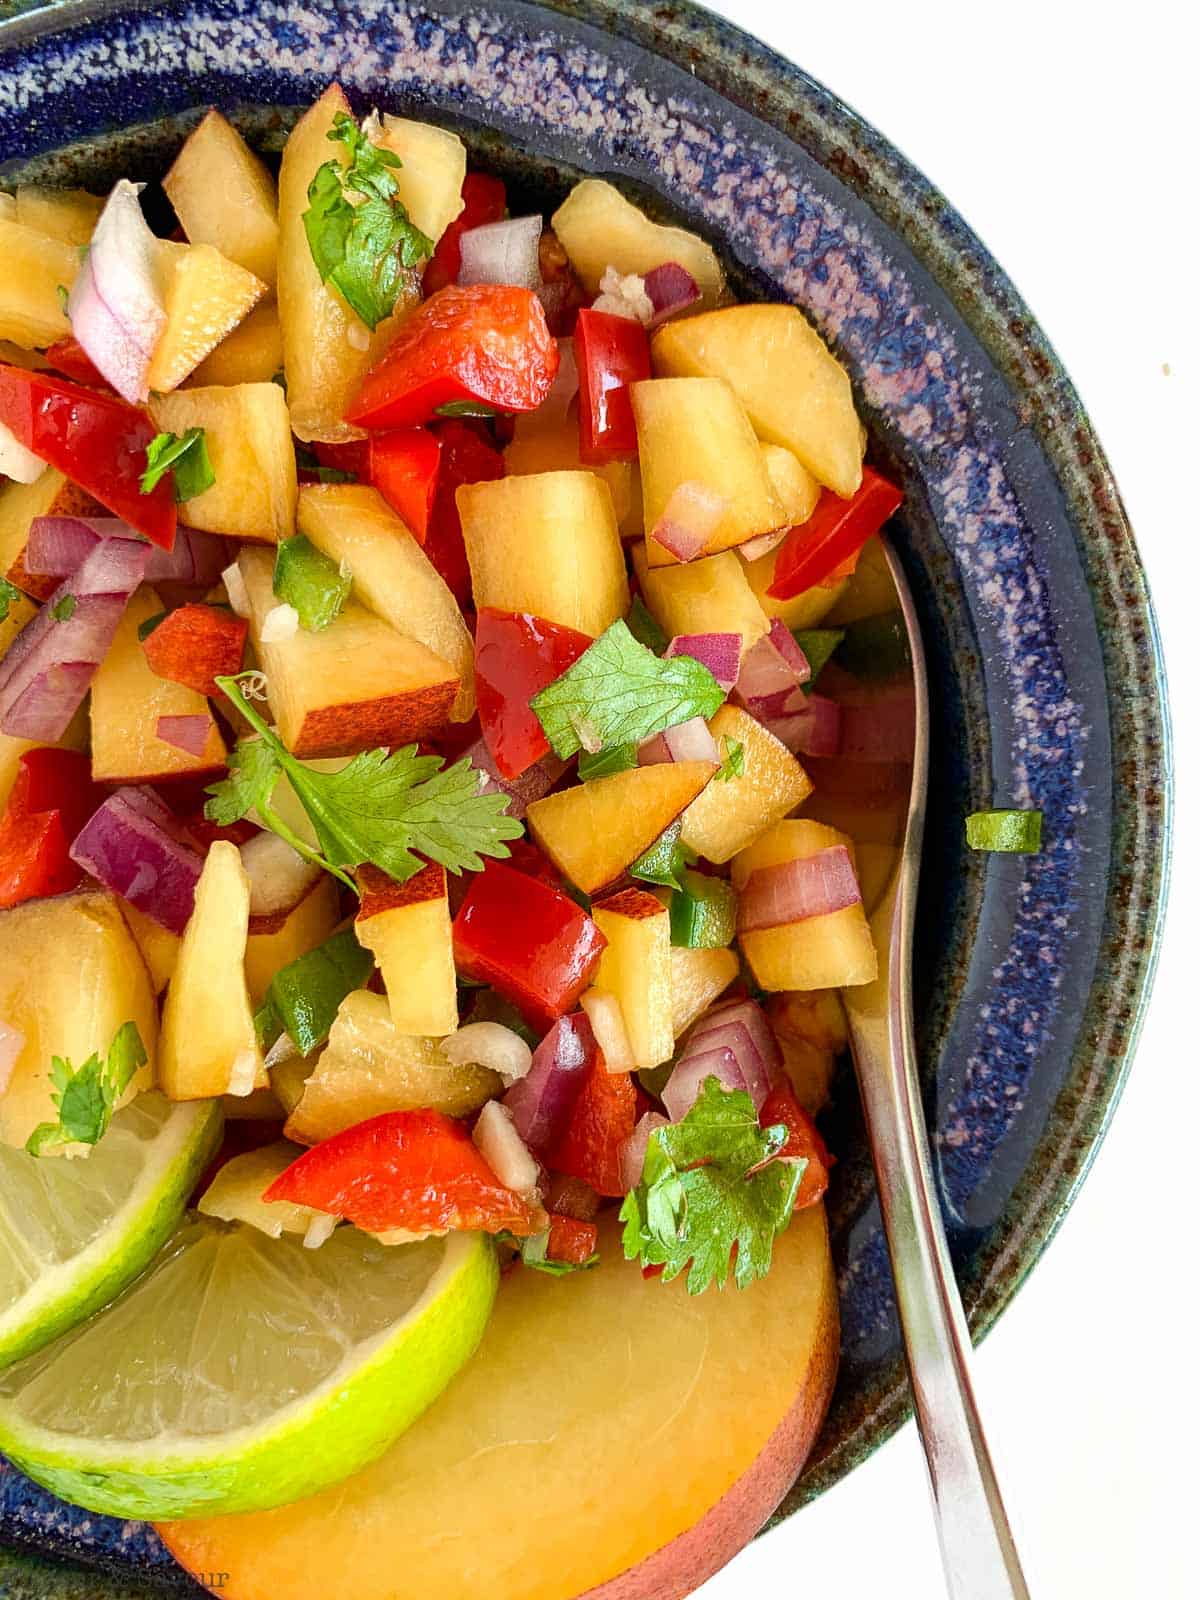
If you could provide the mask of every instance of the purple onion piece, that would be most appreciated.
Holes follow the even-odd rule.
[[[777,1082],[783,1067],[782,1055],[770,1024],[761,1006],[753,1000],[734,1000],[725,1003],[711,1010],[692,1027],[688,1042],[688,1049],[713,1028],[739,1022],[745,1025],[754,1044],[765,1064],[769,1081],[773,1085]]]
[[[716,1077],[725,1089],[744,1090],[747,1086],[735,1053],[729,1047],[700,1051],[683,1058],[677,1063],[662,1091],[662,1099],[673,1123],[681,1121],[698,1097],[704,1082],[710,1077]]]
[[[657,1112],[650,1111],[643,1114],[635,1126],[633,1132],[622,1144],[619,1155],[621,1184],[625,1193],[637,1187],[642,1177],[650,1136],[657,1128],[669,1125],[668,1119]]]
[[[96,811],[74,841],[70,853],[73,860],[106,887],[173,933],[182,934],[192,913],[195,891],[203,865],[201,854],[184,843],[147,812],[149,808],[142,791],[118,790]]]
[[[582,1012],[558,1019],[535,1050],[529,1072],[505,1092],[503,1103],[511,1114],[517,1131],[535,1155],[543,1156],[550,1150],[564,1131],[596,1051],[595,1041],[586,1016]]]
[[[834,845],[809,856],[758,869],[751,874],[738,899],[738,932],[742,933],[787,925],[838,911],[861,902],[861,892],[850,853],[844,845]]]
[[[727,693],[732,689],[737,679],[741,656],[742,636],[738,633],[708,633],[677,636],[671,640],[665,653],[667,658],[685,654],[700,662],[710,670],[720,687]]]

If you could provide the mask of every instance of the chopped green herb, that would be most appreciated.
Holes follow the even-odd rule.
[[[641,1180],[621,1204],[625,1257],[645,1265],[663,1265],[665,1282],[688,1270],[688,1293],[701,1293],[712,1284],[724,1287],[732,1260],[734,1281],[740,1289],[766,1274],[771,1264],[774,1240],[790,1220],[806,1162],[775,1160],[788,1136],[784,1126],[759,1127],[750,1095],[743,1090],[727,1090],[711,1076],[683,1120],[657,1129],[650,1136]]]
[[[628,614],[625,620],[630,631],[638,642],[644,645],[656,655],[663,656],[670,642],[665,632],[650,612],[640,596],[635,596]]]
[[[434,415],[444,418],[477,419],[494,419],[501,414],[497,409],[481,402],[470,400],[447,402],[435,408]]]
[[[682,844],[680,839],[682,823],[677,820],[629,867],[630,875],[642,881],[658,884],[677,890],[681,888],[680,875],[688,863],[690,854]]]
[[[168,471],[172,472],[175,501],[181,503],[196,497],[212,486],[216,481],[208,451],[204,428],[192,427],[181,436],[168,432],[159,433],[146,447],[146,468],[142,476],[140,487],[142,495],[151,493]]]
[[[907,673],[912,667],[907,632],[902,613],[897,609],[861,619],[845,626],[845,636],[837,650],[837,664],[860,679],[882,681]]]
[[[355,473],[341,469],[324,465],[313,452],[303,445],[296,445],[296,460],[298,469],[324,483],[351,483],[359,481]]]
[[[507,814],[507,795],[479,792],[480,774],[466,757],[447,768],[441,756],[420,756],[414,744],[391,752],[381,748],[360,754],[337,772],[318,772],[291,755],[240,687],[253,673],[217,678],[218,686],[260,737],[242,739],[231,753],[229,777],[207,789],[206,817],[227,826],[255,811],[259,820],[307,859],[323,867],[353,890],[356,886],[349,869],[370,862],[401,883],[423,868],[422,856],[456,872],[482,869],[482,856],[508,857],[506,840],[521,836],[522,824]],[[271,798],[280,777],[286,774],[319,839],[315,850],[272,809]]]
[[[805,630],[793,630],[793,636],[809,664],[811,675],[807,682],[803,685],[805,692],[811,692],[821,672],[845,637],[845,629],[809,629]]]
[[[26,598],[20,590],[5,578],[0,577],[0,622],[7,621],[12,605]]]
[[[637,744],[632,741],[615,745],[592,754],[581,751],[577,770],[581,781],[588,781],[612,775],[636,767],[638,763]]]
[[[707,666],[685,655],[662,660],[635,639],[624,621],[617,620],[559,678],[535,695],[530,702],[556,754],[565,760],[581,748],[580,727],[595,733],[601,750],[626,742],[639,742],[696,716],[711,717],[726,698]]]
[[[164,610],[154,614],[144,620],[138,625],[137,634],[139,641],[144,642],[168,616],[168,612]]]
[[[273,587],[275,595],[296,610],[301,627],[310,632],[321,631],[332,623],[340,613],[351,591],[352,579],[335,561],[314,546],[304,534],[298,534],[278,544],[274,570]]]
[[[254,1019],[261,1048],[267,1048],[285,1031],[302,1054],[307,1055],[325,1041],[344,998],[367,982],[374,965],[373,956],[360,945],[352,928],[346,928],[281,969],[271,981],[264,1003]]]
[[[721,781],[729,781],[735,778],[740,779],[744,774],[745,766],[743,742],[722,735],[721,746],[721,764],[714,777]]]
[[[67,592],[51,608],[51,617],[58,622],[66,622],[74,615],[78,604],[77,597]]]
[[[731,944],[736,930],[737,896],[731,885],[723,880],[688,869],[680,874],[680,889],[673,894],[670,907],[671,943],[686,948],[725,948]]]
[[[548,1229],[537,1235],[519,1238],[505,1231],[497,1234],[497,1241],[509,1245],[516,1249],[524,1266],[555,1276],[562,1276],[593,1267],[599,1262],[599,1254],[595,1253],[585,1261],[578,1264],[547,1259],[549,1233]]]
[[[399,296],[414,266],[433,253],[433,244],[409,218],[393,173],[402,163],[393,152],[372,144],[360,127],[346,113],[338,113],[327,138],[344,145],[351,159],[345,168],[336,159],[320,165],[308,188],[309,208],[302,218],[312,256],[322,281],[332,282],[363,322],[372,330],[394,311]],[[350,193],[359,197],[357,204],[348,198]]]
[[[69,291],[65,285],[60,283],[56,285],[56,293],[62,313],[66,315],[68,310],[69,296]]]
[[[57,1121],[40,1124],[27,1139],[26,1148],[35,1157],[72,1144],[95,1145],[107,1130],[117,1105],[139,1068],[147,1062],[147,1055],[136,1024],[129,1020],[117,1030],[103,1064],[98,1054],[94,1054],[77,1069],[58,1056],[52,1057],[50,1077],[54,1088],[51,1098],[57,1112]]]
[[[966,819],[966,836],[968,847],[975,851],[1037,854],[1041,849],[1043,814],[1040,810],[999,809],[972,813]]]

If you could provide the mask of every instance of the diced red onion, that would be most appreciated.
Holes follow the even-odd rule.
[[[650,1137],[655,1130],[669,1125],[668,1119],[661,1114],[653,1111],[647,1111],[638,1121],[632,1133],[621,1145],[619,1155],[621,1187],[626,1194],[641,1182]]]
[[[835,701],[815,693],[806,697],[800,709],[783,717],[763,719],[765,727],[793,753],[817,757],[837,756],[841,747],[841,729],[842,707]]]
[[[700,297],[701,290],[692,275],[678,263],[668,262],[651,269],[643,277],[644,290],[653,307],[653,316],[648,327],[653,328],[677,312],[696,302]]]
[[[788,536],[789,528],[773,530],[755,537],[738,546],[739,552],[746,561],[752,562],[772,552]]]
[[[121,179],[113,189],[93,232],[88,254],[79,271],[69,297],[67,310],[73,333],[99,372],[123,398],[135,404],[148,398],[148,375],[152,353],[168,321],[160,296],[157,266],[159,243],[145,222],[138,196],[142,186]]]
[[[637,1066],[620,1004],[614,994],[592,987],[581,997],[580,1004],[590,1022],[594,1038],[607,1070],[614,1073],[635,1071]]]
[[[0,1021],[0,1096],[5,1092],[9,1084],[13,1070],[26,1042],[24,1034],[6,1022]]]
[[[642,741],[638,747],[637,753],[638,765],[643,767],[653,765],[671,763],[674,759],[668,746],[664,735],[660,733]]]
[[[783,1068],[782,1055],[770,1024],[761,1006],[755,1001],[743,1000],[727,1002],[709,1011],[694,1025],[687,1042],[687,1050],[708,1047],[708,1037],[718,1030],[737,1024],[745,1026],[757,1056],[764,1066],[768,1086],[773,1087],[778,1080]]]
[[[911,687],[904,687],[862,704],[845,704],[842,709],[841,741],[838,753],[848,759],[869,762],[911,762],[915,739],[915,701]]]
[[[702,553],[725,514],[727,507],[727,499],[706,484],[695,480],[687,480],[675,486],[649,536],[682,562],[690,561]]]
[[[170,815],[153,794],[129,788],[116,791],[93,815],[71,846],[71,858],[105,886],[173,933],[182,934],[192,913],[196,885],[203,866],[201,854],[181,841],[177,828],[166,827],[159,814]]]
[[[460,237],[460,268],[458,282],[463,285],[476,284],[512,285],[536,291],[542,283],[538,247],[543,225],[542,217],[535,215],[486,224],[466,231]]]
[[[563,1174],[555,1173],[547,1175],[544,1202],[547,1210],[583,1221],[592,1221],[600,1210],[601,1196],[581,1179]]]
[[[442,1054],[454,1064],[475,1064],[497,1072],[509,1087],[526,1076],[532,1064],[532,1052],[528,1043],[512,1029],[492,1020],[467,1024],[442,1041]]]
[[[848,848],[836,844],[810,856],[758,869],[751,874],[739,896],[737,925],[739,933],[782,926],[838,911],[861,902],[861,892]]]
[[[535,1050],[529,1072],[504,1093],[504,1104],[512,1114],[515,1128],[532,1151],[541,1157],[554,1145],[567,1123],[595,1053],[596,1048],[588,1018],[582,1013],[575,1013],[557,1020]]]
[[[723,1022],[690,1039],[680,1059],[687,1059],[694,1053],[703,1053],[723,1049],[731,1049],[737,1061],[745,1084],[757,1110],[761,1105],[772,1088],[767,1061],[761,1053],[749,1028],[744,1020],[736,1019]]]
[[[161,715],[156,722],[156,736],[159,740],[192,756],[199,757],[204,755],[213,725],[212,716],[206,713]]]
[[[806,702],[801,686],[811,675],[809,663],[780,619],[775,619],[770,632],[758,640],[744,655],[733,695],[759,721],[789,716],[802,711]]]
[[[528,1199],[537,1199],[540,1167],[515,1127],[511,1111],[499,1101],[491,1100],[485,1104],[479,1114],[472,1132],[473,1141],[500,1182],[510,1189]]]
[[[291,845],[274,833],[259,832],[239,847],[242,865],[249,879],[250,895],[249,909],[251,917],[273,916],[290,910],[302,902],[322,873],[322,869],[298,853]]]
[[[702,761],[719,763],[721,758],[716,742],[703,718],[698,716],[666,729],[663,734],[672,761]]]
[[[530,804],[546,795],[565,771],[566,763],[553,755],[548,755],[514,779],[505,779],[498,771],[484,741],[480,738],[465,754],[486,781],[481,782],[480,793],[503,793],[509,797],[508,814],[522,821]]]
[[[63,577],[72,575],[101,540],[110,538],[137,539],[132,527],[116,518],[90,518],[66,516],[49,516],[32,519],[24,556],[25,569],[35,575]],[[228,554],[223,538],[180,526],[171,552],[151,545],[143,576],[145,582],[176,581],[209,589],[220,577]]]
[[[109,649],[129,597],[141,580],[151,545],[141,541],[110,539],[96,546],[72,578],[65,580],[17,636],[0,663],[0,733],[52,743],[61,737],[84,696],[95,671]],[[67,601],[73,602],[69,617],[60,610]]]
[[[0,476],[6,476],[14,481],[26,484],[36,482],[45,469],[46,463],[26,448],[4,424],[0,422]]]
[[[252,609],[243,575],[236,560],[222,571],[221,576],[231,607],[235,614],[245,620],[252,619]]]
[[[709,669],[721,689],[728,693],[733,687],[738,675],[741,655],[742,637],[739,633],[708,633],[674,636],[664,655],[669,658],[684,654],[699,661]]]
[[[699,1050],[683,1057],[678,1061],[662,1091],[662,1099],[673,1123],[681,1121],[696,1100],[706,1079],[715,1076],[725,1089],[744,1090],[748,1087],[734,1050],[724,1047],[710,1050]]]

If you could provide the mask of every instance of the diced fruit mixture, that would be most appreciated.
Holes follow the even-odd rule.
[[[290,1249],[357,1228],[390,1250],[446,1233],[486,1233],[510,1267],[571,1276],[617,1239],[602,1213],[619,1208],[624,1255],[692,1292],[761,1279],[795,1210],[820,1202],[833,1161],[816,1126],[846,1034],[838,990],[876,978],[870,911],[883,896],[905,801],[913,719],[904,640],[878,535],[902,494],[870,466],[846,371],[795,306],[732,304],[716,254],[696,236],[652,222],[608,183],[581,182],[552,218],[511,214],[503,182],[468,167],[457,135],[386,115],[357,122],[335,86],[295,124],[276,175],[216,110],[199,123],[161,184],[180,224],[166,240],[150,231],[137,184],[25,208],[15,229],[0,318],[12,358],[0,363],[0,1140],[31,1162],[86,1157],[138,1095],[219,1105],[235,1130],[199,1210]]]

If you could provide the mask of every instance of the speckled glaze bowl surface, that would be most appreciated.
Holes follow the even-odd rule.
[[[153,5],[99,3],[1,7],[0,174],[104,186],[123,173],[156,178],[203,106],[219,104],[265,149],[278,148],[293,116],[337,76],[355,101],[448,122],[527,199],[548,208],[581,172],[610,175],[655,212],[695,227],[721,249],[739,293],[801,304],[850,369],[877,459],[907,490],[898,541],[923,614],[935,699],[934,787],[919,926],[919,1029],[939,1184],[974,1333],[988,1329],[1047,1244],[1085,1172],[1118,1097],[1147,996],[1163,902],[1171,797],[1162,663],[1141,565],[1113,481],[1068,378],[1004,275],[944,199],[875,132],[813,80],[738,31],[691,6],[591,0],[483,4],[481,0],[195,0]],[[778,1513],[784,1517],[850,1469],[907,1416],[908,1404],[884,1244],[853,1089],[844,1084],[831,1140],[842,1154],[831,1204],[843,1313],[842,1369],[834,1403],[813,1459]],[[66,1508],[7,1468],[0,1472],[0,1594],[116,1599],[164,1585],[188,1587],[151,1531]],[[963,844],[963,813],[995,803],[1042,807],[1047,845],[1037,858],[969,856]]]

